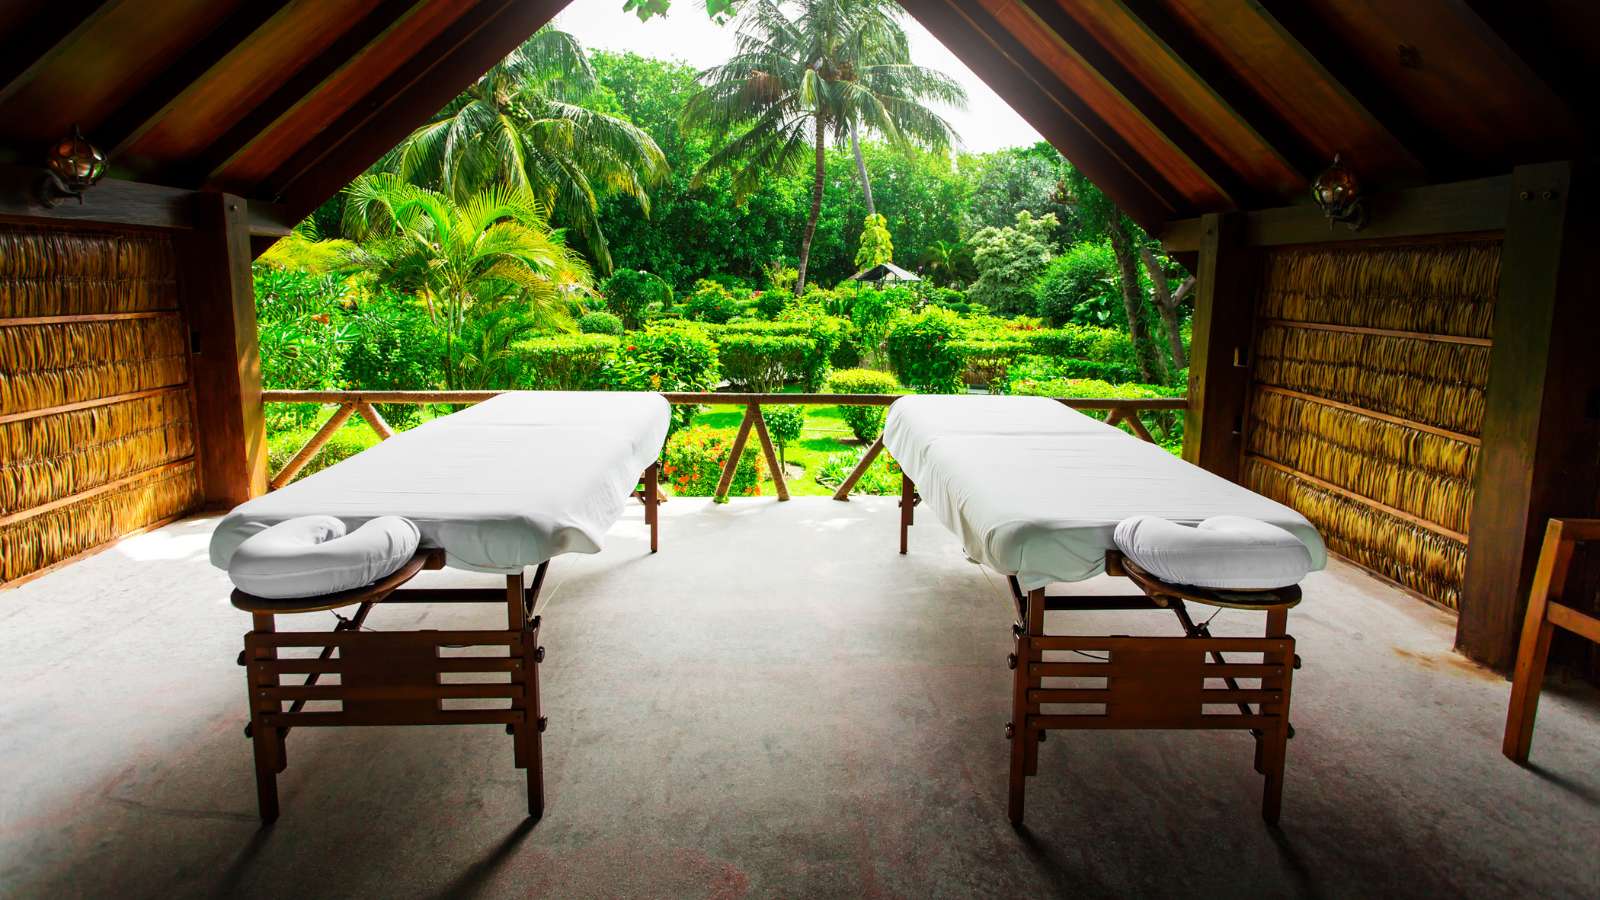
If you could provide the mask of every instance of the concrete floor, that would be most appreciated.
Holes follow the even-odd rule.
[[[548,814],[530,827],[508,737],[495,728],[309,730],[291,735],[280,822],[258,828],[237,651],[248,620],[226,603],[227,580],[204,560],[211,519],[180,522],[0,596],[0,888],[4,896],[397,896],[469,894],[577,896],[1370,895],[1600,896],[1600,697],[1585,688],[1546,692],[1529,770],[1498,755],[1508,684],[1451,654],[1452,620],[1340,563],[1307,581],[1306,600],[1289,618],[1306,665],[1297,677],[1282,829],[1263,826],[1249,740],[1239,733],[1056,733],[1042,748],[1039,777],[1030,780],[1028,827],[1015,832],[1004,818],[1010,612],[1002,580],[964,561],[955,540],[931,521],[914,529],[911,556],[896,555],[893,500],[805,500],[675,501],[665,507],[662,554],[647,556],[637,507],[615,528],[605,554],[558,560],[545,593]],[[490,610],[399,607],[374,614],[373,627],[493,623]],[[1083,633],[1175,633],[1164,613],[1085,614],[1069,626]],[[1213,623],[1222,634],[1253,632],[1257,616],[1225,612]]]

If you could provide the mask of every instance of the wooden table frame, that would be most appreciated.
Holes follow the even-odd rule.
[[[526,770],[528,815],[537,821],[545,810],[541,736],[548,722],[541,712],[538,672],[546,651],[538,644],[541,619],[534,611],[550,562],[538,564],[530,582],[525,571],[505,576],[504,588],[402,588],[422,571],[444,568],[445,551],[425,548],[394,573],[367,587],[317,597],[289,600],[264,599],[235,589],[231,602],[253,616],[239,660],[246,670],[250,720],[245,733],[253,743],[259,814],[264,824],[277,820],[280,811],[275,777],[287,768],[286,736],[295,727],[500,724],[512,735],[514,766]],[[363,631],[364,623],[378,603],[503,603],[506,617],[504,629]],[[357,610],[329,631],[279,632],[277,615],[336,610],[354,605]],[[652,553],[657,552],[659,516],[656,463],[645,470],[637,496],[644,500]],[[445,708],[450,701],[508,700],[506,709]],[[498,655],[443,655],[446,649],[491,649]],[[290,648],[319,650],[314,658],[289,658],[280,652]],[[319,701],[337,701],[338,710],[306,710],[306,704]],[[338,675],[339,684],[319,684],[322,675]],[[472,681],[481,675],[505,676],[505,681]],[[305,675],[301,684],[283,684],[283,677]]]
[[[1555,628],[1560,627],[1600,644],[1600,619],[1560,603],[1566,588],[1571,561],[1577,544],[1600,540],[1600,519],[1552,518],[1548,524],[1532,584],[1513,675],[1513,683],[1502,747],[1503,755],[1522,766],[1528,762],[1539,699]]]
[[[1007,817],[1017,826],[1024,820],[1026,778],[1037,774],[1038,746],[1051,730],[1103,729],[1247,729],[1255,739],[1255,770],[1264,776],[1262,816],[1270,824],[1280,819],[1287,740],[1294,735],[1289,720],[1292,672],[1299,664],[1294,638],[1286,633],[1288,609],[1301,600],[1298,586],[1266,591],[1224,593],[1168,584],[1144,572],[1114,550],[1107,553],[1107,574],[1129,578],[1144,593],[1137,595],[1048,596],[1043,588],[1024,592],[1015,576],[1008,577],[1015,607],[1014,650],[1006,662],[1013,671],[1012,719],[1005,727],[1011,743]],[[1045,611],[1095,611],[1163,608],[1177,615],[1185,637],[1076,636],[1045,633]],[[1266,612],[1265,634],[1258,638],[1217,638],[1189,615],[1188,602]],[[902,476],[900,552],[905,553],[918,499],[912,479]],[[1103,679],[1103,687],[1045,688],[1044,678]],[[1045,713],[1044,706],[1098,707],[1099,712]],[[1223,654],[1261,654],[1259,663],[1229,661]],[[1067,662],[1044,659],[1045,652],[1070,652],[1079,658]],[[1240,679],[1258,680],[1257,688],[1240,687]],[[1223,688],[1206,687],[1210,680],[1221,680]],[[1207,710],[1216,706],[1232,707],[1227,713]]]

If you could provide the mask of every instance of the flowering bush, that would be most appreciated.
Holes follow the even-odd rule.
[[[680,430],[668,440],[663,456],[662,477],[670,492],[682,496],[711,496],[715,490],[731,450],[734,434],[705,427],[691,427]],[[730,488],[729,496],[759,496],[767,473],[757,442],[752,440],[746,442]]]

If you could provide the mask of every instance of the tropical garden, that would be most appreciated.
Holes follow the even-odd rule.
[[[573,35],[549,27],[534,35],[258,260],[255,279],[264,379],[268,389],[516,389],[875,393],[967,391],[1064,397],[1170,397],[1186,392],[1189,280],[1158,246],[1047,144],[968,154],[941,111],[966,102],[958,80],[912,60],[898,5],[880,0],[706,3],[737,37],[729,60],[701,71],[670,60],[586,50]],[[764,406],[793,494],[832,492],[883,426],[882,407]],[[710,494],[730,450],[742,406],[677,407],[664,461],[667,488],[677,494]],[[266,412],[274,466],[283,465],[329,414],[315,405],[271,404]],[[312,467],[329,464],[375,443],[377,434],[354,423],[340,429]],[[752,442],[738,466],[734,494],[770,491],[765,464]],[[392,427],[406,429],[451,407],[398,405],[379,409]],[[1166,412],[1143,420],[1164,446],[1181,447],[1182,418]],[[857,487],[868,492],[894,492],[893,462],[884,455]],[[641,17],[658,14],[666,3],[632,0]]]

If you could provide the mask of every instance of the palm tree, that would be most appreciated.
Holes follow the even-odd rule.
[[[604,275],[612,269],[608,246],[598,221],[599,198],[617,192],[635,198],[647,216],[651,205],[648,190],[665,179],[669,171],[663,152],[647,133],[623,119],[586,108],[581,104],[596,88],[595,76],[581,45],[572,35],[547,26],[490,69],[429,122],[412,133],[382,164],[383,169],[461,200],[496,182],[526,191],[581,238],[597,269]]]
[[[821,207],[825,177],[825,152],[830,138],[836,147],[851,139],[869,210],[873,214],[869,178],[858,147],[860,131],[876,132],[895,145],[947,150],[954,136],[950,124],[923,104],[928,101],[957,105],[965,102],[964,90],[947,75],[911,64],[898,6],[888,0],[805,0],[797,18],[791,19],[774,0],[750,0],[738,15],[737,50],[732,60],[701,73],[702,89],[686,105],[685,121],[713,128],[721,147],[696,172],[696,184],[715,171],[732,171],[735,193],[743,198],[774,173],[790,174],[803,170],[809,156],[814,165],[810,213],[800,246],[796,292],[804,292],[810,249]]]
[[[959,241],[940,240],[933,240],[925,250],[922,261],[924,269],[934,281],[942,286],[950,286],[959,281],[962,272],[970,266],[971,248]]]
[[[454,389],[461,373],[455,346],[474,308],[511,309],[548,326],[570,327],[565,300],[572,294],[591,291],[591,271],[579,255],[566,246],[561,232],[550,230],[543,206],[524,189],[502,186],[489,187],[459,202],[452,196],[420,188],[391,174],[361,177],[347,189],[344,230],[359,241],[352,263],[372,268],[384,281],[417,294],[446,337],[445,386]],[[475,368],[487,363],[480,352],[471,354]]]

